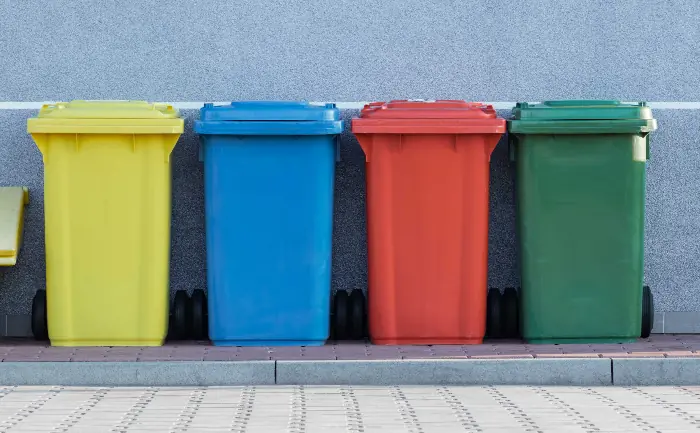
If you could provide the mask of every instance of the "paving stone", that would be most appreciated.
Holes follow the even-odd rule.
[[[557,358],[564,359],[568,358],[572,359],[579,358],[600,358],[602,355],[595,353],[548,353],[544,354],[538,354],[532,355],[536,358]]]
[[[143,432],[164,431],[181,432],[234,431],[247,433],[285,431],[298,433],[371,432],[397,432],[448,433],[461,431],[492,432],[538,431],[544,433],[558,433],[564,431],[596,431],[615,432],[650,431],[696,431],[698,415],[692,409],[700,400],[700,391],[687,387],[641,387],[637,388],[512,386],[372,386],[283,386],[90,388],[82,387],[0,387],[0,423],[3,431],[110,431]]]
[[[377,346],[366,343],[340,343],[321,346],[299,347],[233,347],[211,346],[198,342],[170,344],[160,347],[51,347],[31,341],[18,340],[16,345],[0,346],[0,359],[13,362],[45,360],[102,361],[136,361],[140,362],[163,361],[222,360],[239,359],[243,360],[328,359],[354,360],[361,359],[400,359],[404,358],[419,359],[451,358],[463,356],[508,358],[531,355],[537,358],[544,358],[548,355],[568,354],[572,357],[590,358],[597,354],[607,357],[632,357],[647,358],[668,356],[674,354],[678,356],[691,356],[687,353],[700,352],[700,338],[693,335],[663,335],[632,343],[618,344],[579,344],[541,345],[512,342],[497,343],[493,341],[480,345],[390,346]]]

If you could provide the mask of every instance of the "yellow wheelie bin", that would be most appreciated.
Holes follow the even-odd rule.
[[[184,121],[171,105],[133,101],[73,101],[42,106],[37,117],[28,120],[28,130],[43,156],[44,177],[46,263],[46,292],[38,291],[33,303],[32,324],[35,334],[42,332],[42,325],[48,328],[48,338],[54,346],[155,346],[163,344],[168,330],[171,193],[171,175],[170,154],[183,131]]]

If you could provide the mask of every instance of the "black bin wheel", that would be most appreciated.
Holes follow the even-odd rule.
[[[190,300],[190,330],[192,339],[197,340],[204,340],[208,339],[208,310],[206,296],[203,289],[195,289],[192,294]]]
[[[346,340],[349,336],[349,303],[350,303],[348,294],[346,290],[338,290],[334,296],[333,311],[333,317],[334,339],[337,340]]]
[[[33,298],[32,305],[31,330],[35,339],[39,341],[46,341],[49,339],[48,334],[47,309],[47,299],[45,290],[38,290]]]
[[[365,338],[365,298],[364,294],[361,290],[353,289],[349,297],[349,334],[348,338],[355,340],[360,340]]]
[[[189,322],[188,317],[189,298],[186,291],[178,290],[175,295],[170,316],[170,339],[175,340],[185,340],[188,336],[188,326]]]
[[[487,301],[487,314],[486,333],[489,338],[502,338],[501,299],[502,298],[500,290],[496,288],[492,288],[488,290]]]
[[[519,295],[516,289],[512,287],[509,287],[505,289],[501,299],[501,318],[502,322],[501,327],[502,337],[511,339],[519,338]]]
[[[654,306],[653,295],[651,291],[649,286],[644,286],[642,294],[642,313],[641,338],[649,338],[653,326],[654,318]]]

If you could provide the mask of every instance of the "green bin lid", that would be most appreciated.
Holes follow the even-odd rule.
[[[559,101],[548,101],[534,104],[526,103],[517,103],[513,111],[515,119],[570,120],[614,120],[637,119],[652,119],[651,109],[645,102],[633,103],[624,103],[612,100],[563,100]]]
[[[514,118],[509,121],[509,131],[515,133],[537,133],[541,134],[552,133],[574,134],[597,133],[639,133],[650,132],[656,129],[656,121],[652,116],[651,108],[644,102],[628,103],[612,100],[561,100],[536,103],[518,102],[512,111]]]

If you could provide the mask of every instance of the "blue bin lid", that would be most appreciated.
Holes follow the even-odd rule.
[[[340,112],[332,102],[323,106],[312,105],[305,101],[243,101],[217,106],[207,102],[200,111],[200,120],[195,122],[195,130],[198,134],[237,135],[314,135],[337,134],[341,133],[343,129],[343,122],[340,118]]]

